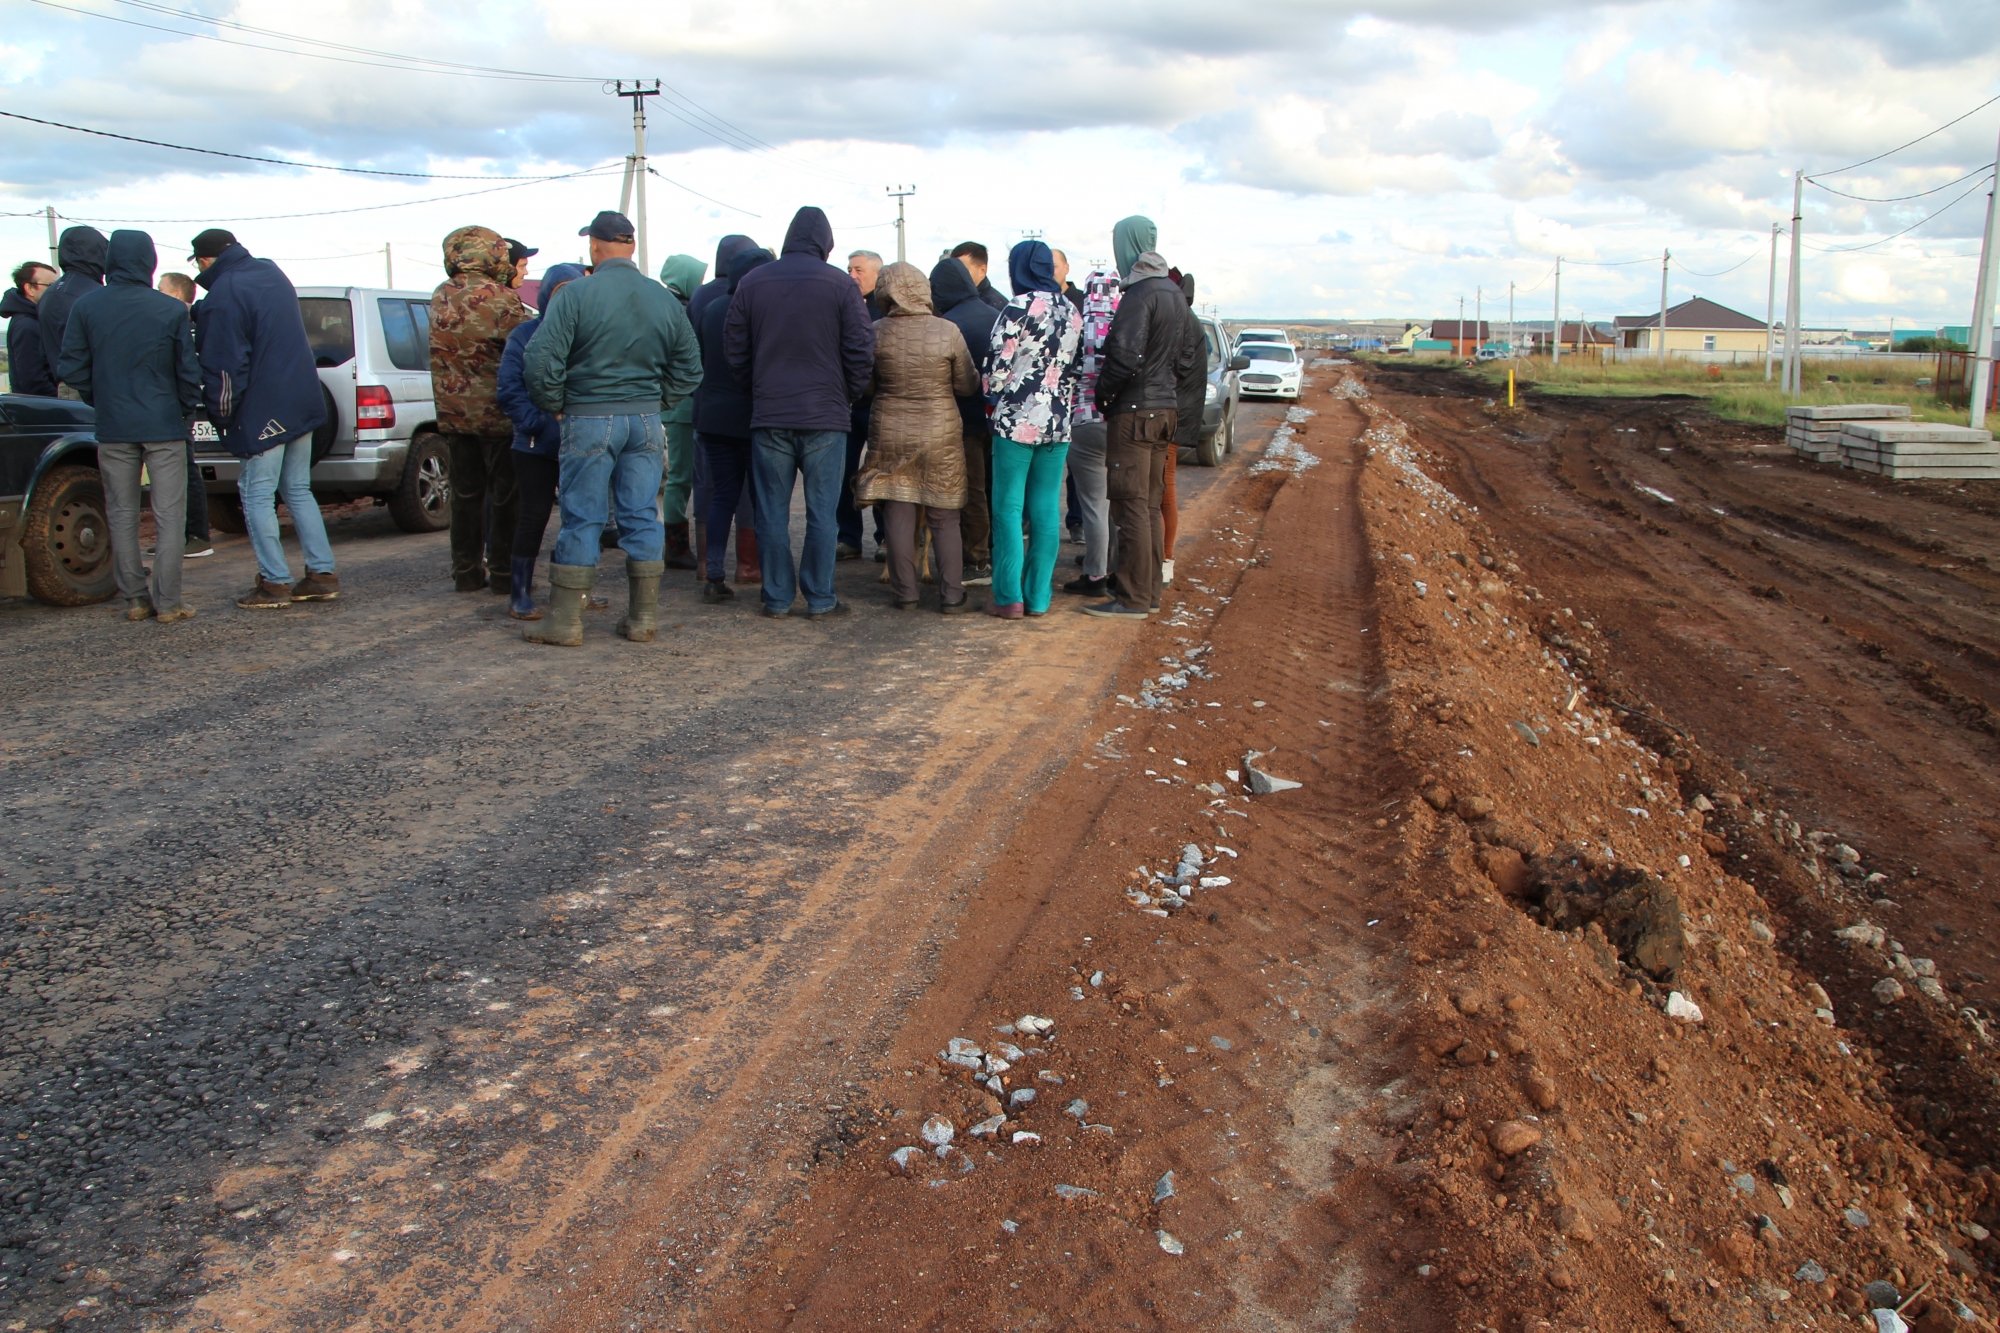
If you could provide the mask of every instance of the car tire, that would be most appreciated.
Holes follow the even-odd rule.
[[[109,520],[102,480],[95,467],[72,465],[53,468],[37,484],[24,515],[22,538],[26,584],[30,595],[48,605],[79,606],[105,601],[116,591]]]
[[[1213,468],[1219,466],[1222,460],[1222,445],[1223,425],[1219,422],[1215,431],[1204,433],[1199,436],[1195,451],[1197,461],[1202,467]]]
[[[1221,432],[1223,443],[1222,453],[1226,456],[1234,453],[1236,448],[1235,407],[1233,402],[1225,412]]]
[[[232,535],[244,535],[247,531],[247,524],[240,496],[233,492],[226,495],[210,495],[209,520],[211,528]]]
[[[449,450],[444,438],[435,432],[425,431],[412,437],[400,484],[387,501],[391,517],[401,530],[414,533],[439,531],[449,527],[451,490]]]

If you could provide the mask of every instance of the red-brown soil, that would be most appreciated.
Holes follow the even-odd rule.
[[[824,871],[781,971],[747,977],[691,1033],[744,1056],[729,1069],[680,1054],[588,1144],[555,1201],[517,1190],[522,1239],[493,1245],[492,1276],[425,1305],[410,1278],[372,1303],[425,1327],[591,1329],[1126,1329],[1611,1330],[1865,1327],[1863,1288],[1891,1282],[1915,1328],[1992,1327],[2000,1204],[1992,1168],[2000,1071],[1986,1032],[2000,945],[1987,908],[1999,808],[2000,486],[1886,482],[1793,462],[1775,432],[1717,423],[1688,400],[1535,400],[1512,414],[1455,373],[1322,366],[1288,458],[1238,474],[1191,505],[1167,618],[1075,633],[1052,623],[964,670],[968,711],[911,754],[934,798],[841,815],[888,819],[900,840]],[[953,1038],[1021,1047],[993,1093],[939,1056]],[[1162,917],[1157,881],[1193,843],[1214,883]],[[1299,789],[1248,795],[1247,751]],[[293,1298],[254,1308],[275,1328],[307,1291],[274,1276]],[[1031,1087],[996,1138],[969,1131]],[[945,1153],[924,1147],[927,1119],[952,1121]],[[1047,1034],[997,1030],[1027,1014],[1053,1021]],[[231,1291],[202,1312],[226,1327]],[[405,1188],[378,1163],[374,1189]]]

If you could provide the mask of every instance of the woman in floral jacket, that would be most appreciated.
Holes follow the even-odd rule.
[[[1055,280],[1052,252],[1041,240],[1017,243],[1008,257],[1013,296],[995,324],[985,392],[991,411],[994,486],[992,495],[993,601],[988,613],[1001,618],[1044,615],[1049,607],[1062,527],[1061,503],[1082,320]],[[1029,532],[1024,572],[1022,519],[1025,503]]]

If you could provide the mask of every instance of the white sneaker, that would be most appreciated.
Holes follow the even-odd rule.
[[[1167,559],[1162,562],[1162,586],[1171,586],[1173,582],[1175,563],[1172,559]]]
[[[184,558],[189,559],[208,557],[214,554],[213,545],[203,544],[196,548],[191,548],[184,551]]]

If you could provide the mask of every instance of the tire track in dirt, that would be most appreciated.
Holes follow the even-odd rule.
[[[1376,1255],[1351,1240],[1400,1226],[1381,1181],[1410,1063],[1393,1045],[1401,969],[1373,900],[1396,875],[1387,817],[1400,776],[1383,750],[1371,576],[1355,500],[1361,420],[1349,404],[1315,394],[1319,417],[1300,432],[1322,465],[1296,476],[1248,478],[1182,573],[1178,613],[1139,630],[1147,659],[1199,660],[1212,672],[1163,711],[1108,704],[1092,729],[1101,743],[1044,793],[984,881],[940,963],[939,981],[893,1037],[874,1128],[810,1178],[765,1247],[694,1288],[691,1308],[664,1304],[689,1292],[632,1271],[562,1303],[558,1329],[603,1328],[654,1310],[655,1327],[1295,1327],[1433,1328],[1425,1302],[1385,1281]],[[933,1055],[951,1035],[990,1041],[991,1026],[1028,1011],[1053,1016],[1057,1032],[1029,1060],[1059,1077],[1015,1123],[1044,1136],[1040,1146],[973,1147],[970,1173],[885,1174],[884,1159],[927,1113],[944,1110],[961,1126],[983,1113],[978,1090],[947,1076]],[[1123,901],[1135,864],[1168,862],[1192,840],[1233,880],[1164,922]],[[1239,765],[1247,747],[1305,788],[1250,802],[1195,789]],[[1154,1183],[1171,1168],[1178,1192],[1155,1204]],[[1094,1198],[1057,1199],[1057,1183],[1096,1191]],[[1154,1232],[1170,1231],[1186,1253],[1165,1254]],[[1058,1109],[1073,1097],[1090,1108],[1075,1120]]]

